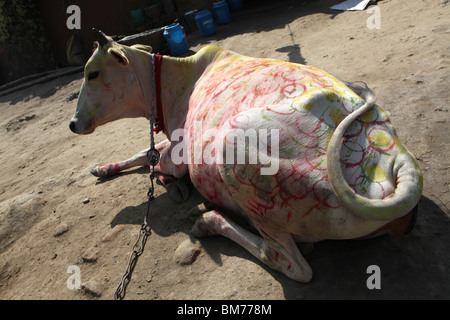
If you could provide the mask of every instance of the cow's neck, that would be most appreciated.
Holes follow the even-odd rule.
[[[163,56],[161,66],[161,79],[159,84],[161,92],[162,111],[164,120],[164,133],[170,138],[174,130],[183,128],[187,115],[189,98],[197,81],[204,71],[207,64],[203,63],[203,59],[199,59],[199,55],[195,55],[187,58],[176,58],[167,56]]]
[[[142,96],[136,97],[136,101],[131,102],[128,107],[130,110],[127,115],[133,114],[144,117],[149,120],[155,116],[153,113],[157,110],[152,111],[153,105],[156,109],[155,98],[156,91],[153,71],[153,57],[148,54],[140,54],[139,51],[134,50],[130,50],[128,56],[132,61],[136,78],[141,89]]]
[[[193,56],[185,58],[176,58],[168,56],[155,56],[148,55],[136,57],[135,70],[141,86],[143,89],[143,101],[141,101],[141,114],[148,119],[152,118],[152,104],[156,114],[153,115],[162,122],[159,129],[163,131],[170,139],[173,131],[184,127],[189,105],[188,106],[189,98],[197,81],[214,58],[214,52],[200,52]],[[153,74],[153,69],[157,69],[152,67],[152,63],[158,63],[157,59],[159,59],[160,75]],[[158,96],[162,111],[157,112],[157,106],[154,99]],[[153,90],[145,90],[145,88],[150,88]],[[160,90],[160,94],[157,94],[157,90]],[[154,78],[158,83],[153,82]]]

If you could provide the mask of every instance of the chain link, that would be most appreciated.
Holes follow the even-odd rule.
[[[125,274],[124,274],[118,287],[115,292],[114,296],[115,300],[124,300],[126,293],[126,289],[128,285],[131,281],[132,274],[134,270],[137,263],[138,259],[143,252],[148,237],[151,233],[149,226],[143,223],[139,232],[138,237],[132,249],[133,250],[130,256],[127,268]]]
[[[148,223],[148,219],[150,211],[150,205],[154,198],[154,166],[159,162],[152,162],[151,168],[151,172],[150,177],[151,185],[147,193],[148,197],[147,209],[144,221],[139,231],[136,241],[132,247],[132,252],[131,252],[126,270],[122,277],[121,281],[114,294],[115,300],[124,300],[126,293],[126,289],[128,285],[131,281],[132,274],[134,270],[138,260],[144,251],[146,243],[148,238],[151,234],[151,229]],[[159,159],[159,152],[155,149],[148,151],[156,152],[158,161]]]

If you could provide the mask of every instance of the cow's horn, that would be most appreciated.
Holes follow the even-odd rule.
[[[96,39],[101,47],[102,47],[109,42],[108,37],[100,30],[95,29],[97,28],[93,28],[92,30]]]

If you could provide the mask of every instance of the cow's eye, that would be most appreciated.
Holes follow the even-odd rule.
[[[99,72],[95,71],[96,72],[90,72],[88,76],[88,80],[92,80],[96,79],[99,75]]]

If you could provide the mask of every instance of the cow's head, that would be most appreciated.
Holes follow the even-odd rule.
[[[84,72],[84,80],[80,92],[77,108],[74,116],[70,122],[71,131],[78,134],[90,134],[99,126],[109,122],[123,118],[146,116],[145,111],[145,100],[144,93],[141,88],[142,82],[140,78],[144,64],[143,60],[148,59],[144,51],[151,52],[151,47],[141,45],[129,47],[117,43],[100,31],[93,29],[98,42],[98,46],[86,64]]]

